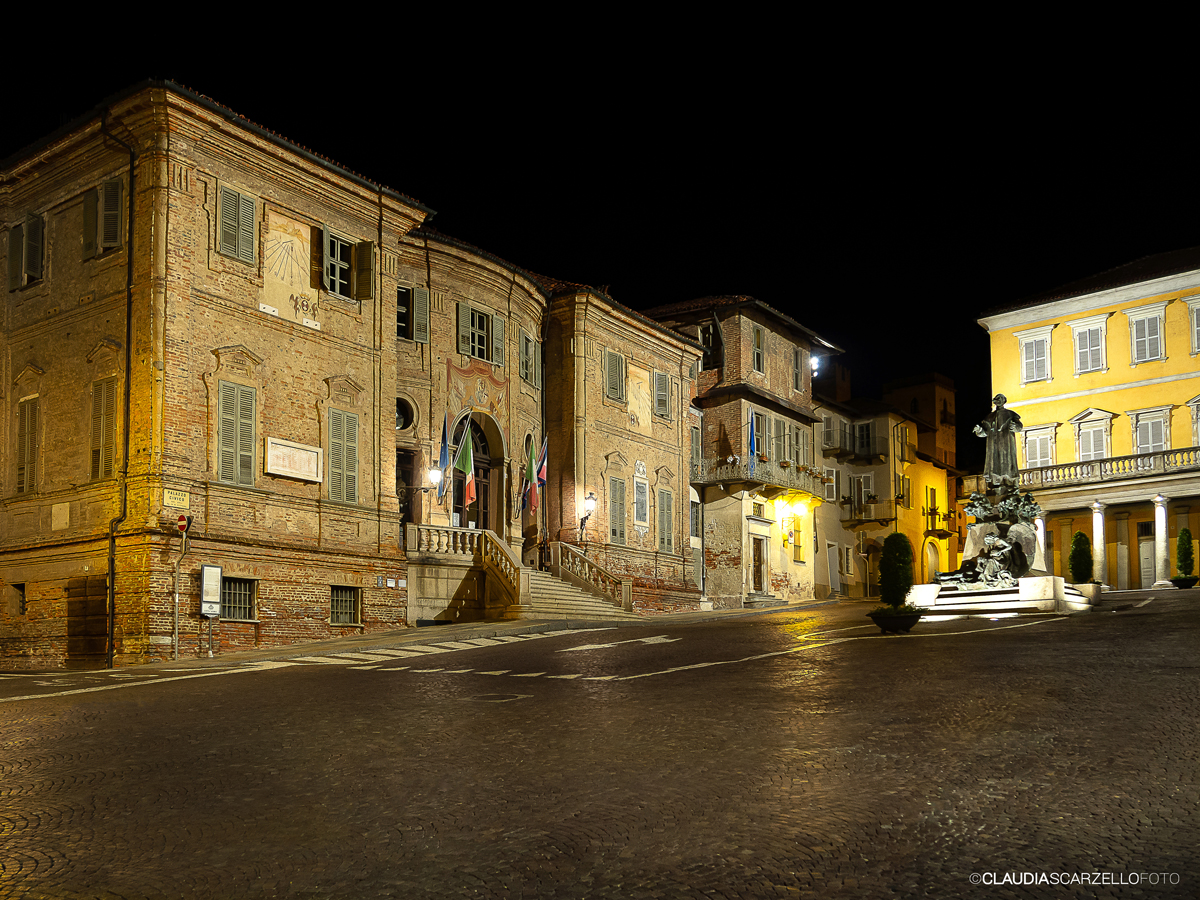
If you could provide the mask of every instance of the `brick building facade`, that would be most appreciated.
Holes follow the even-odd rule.
[[[472,618],[524,614],[531,569],[564,540],[589,551],[554,550],[585,587],[633,591],[626,605],[645,612],[699,605],[686,467],[699,347],[593,291],[543,279],[422,225],[433,211],[260,128],[208,99],[171,83],[151,82],[130,89],[64,130],[5,161],[0,169],[0,217],[6,302],[2,341],[6,382],[0,505],[0,658],[28,667],[118,665],[206,652],[209,621],[200,616],[202,599],[216,600],[220,613],[211,632],[217,650],[277,645],[412,624],[421,618]],[[548,482],[538,511],[522,506],[523,473],[549,433]],[[626,484],[627,525],[621,552],[611,552],[611,489],[618,477]],[[444,423],[452,463],[470,433],[473,466],[441,465]],[[604,503],[578,537],[579,506],[589,491]],[[617,348],[622,356],[623,399],[605,392]],[[444,495],[431,488],[430,469],[445,472]],[[176,522],[191,519],[186,556]],[[647,519],[637,504],[644,477]],[[597,553],[616,573],[595,570]]]

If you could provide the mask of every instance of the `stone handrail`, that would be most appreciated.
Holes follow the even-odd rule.
[[[484,565],[496,576],[500,587],[512,598],[511,602],[516,604],[529,594],[529,575],[513,552],[494,532],[487,530],[435,525],[406,523],[405,528],[405,547],[410,560],[417,557],[455,556],[469,558],[474,562]]]
[[[1019,479],[1021,487],[1052,486],[1131,478],[1183,470],[1200,469],[1200,447],[1187,448],[1070,463],[1020,470]]]
[[[601,567],[573,545],[559,542],[550,542],[550,566],[552,574],[607,602],[627,611],[632,611],[632,580],[619,578]]]

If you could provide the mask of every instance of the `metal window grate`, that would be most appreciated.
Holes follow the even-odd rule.
[[[1137,536],[1139,539],[1146,538],[1152,538],[1155,536],[1154,531],[1154,523],[1148,521],[1146,522],[1140,522],[1136,523],[1137,531]]]
[[[235,620],[254,620],[254,580],[244,579],[224,578],[221,584],[221,608],[220,615],[222,619]]]
[[[358,619],[357,612],[357,598],[358,592],[356,588],[341,586],[331,586],[331,607],[330,620],[332,624],[357,624]]]

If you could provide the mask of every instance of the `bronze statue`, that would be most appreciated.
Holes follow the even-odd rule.
[[[993,399],[996,408],[972,431],[976,436],[987,438],[984,471],[984,479],[990,486],[998,488],[1002,485],[1016,486],[1018,468],[1016,435],[1023,427],[1019,415],[1004,407],[1008,399],[1002,394],[997,394]]]

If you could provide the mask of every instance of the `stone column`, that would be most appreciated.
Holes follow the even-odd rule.
[[[1106,505],[1098,500],[1091,505],[1092,515],[1093,547],[1093,579],[1102,585],[1106,583],[1107,572],[1105,521],[1104,512]]]
[[[1167,507],[1169,498],[1159,494],[1153,498],[1155,509],[1155,581],[1152,586],[1153,589],[1173,588],[1175,586],[1169,581],[1170,573]]]

